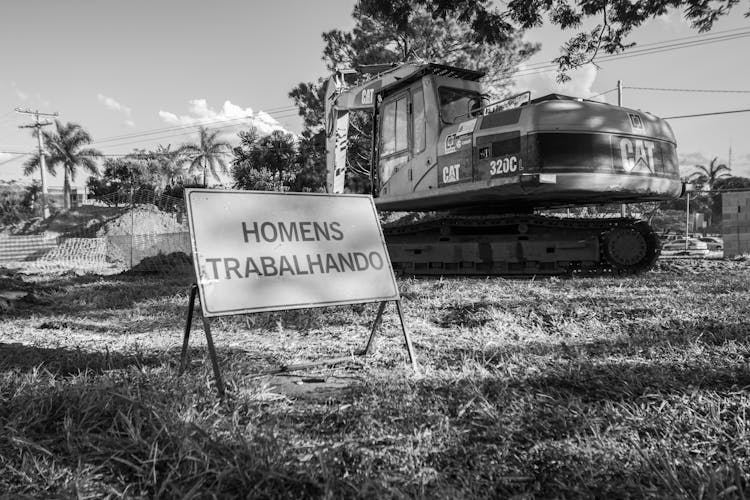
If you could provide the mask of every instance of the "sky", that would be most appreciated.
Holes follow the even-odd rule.
[[[134,148],[155,149],[158,144],[175,147],[195,139],[195,123],[219,122],[226,140],[236,141],[236,130],[251,124],[266,132],[280,128],[297,134],[303,126],[287,93],[298,83],[327,76],[322,56],[324,30],[351,29],[353,0],[287,0],[263,1],[133,0],[126,2],[111,0],[2,0],[0,7],[0,180],[16,179],[25,185],[39,176],[24,177],[22,164],[37,145],[29,129],[18,129],[32,119],[13,110],[19,108],[59,113],[59,120],[81,124],[94,138],[93,146],[108,155],[128,154]],[[720,36],[750,34],[750,19],[742,17],[748,5],[742,3],[704,35],[692,29],[677,10],[636,29],[629,39],[645,49],[670,40],[700,42],[696,46],[608,60],[576,70],[567,84],[556,84],[554,70],[536,70],[559,54],[560,44],[575,33],[549,25],[526,32],[526,40],[542,43],[542,49],[519,70],[515,85],[518,91],[530,89],[535,97],[554,91],[580,97],[596,97],[616,104],[618,79],[623,82],[623,105],[666,117],[750,108],[750,36],[705,43]],[[750,112],[671,120],[683,168],[707,163],[715,157],[728,164],[730,147],[733,173],[750,177]],[[49,186],[62,186],[61,174],[47,181]],[[643,90],[630,87],[689,90]],[[735,92],[697,92],[706,90],[730,90]],[[75,184],[82,185],[86,177],[80,176]]]

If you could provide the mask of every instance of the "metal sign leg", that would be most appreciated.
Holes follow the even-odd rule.
[[[192,321],[195,309],[195,304],[198,293],[198,288],[197,284],[193,284],[191,288],[188,311],[182,347],[180,363],[179,375],[183,374],[187,367],[189,337],[192,325]],[[219,396],[223,398],[224,394],[224,386],[220,370],[211,332],[209,319],[203,313],[201,304],[201,315],[209,353],[212,364],[218,392]]]
[[[216,353],[210,328],[210,324],[208,318],[202,316],[209,354],[212,363],[218,392],[220,397],[224,398],[224,387]]]
[[[418,372],[419,370],[411,339],[409,334],[405,326],[404,318],[402,312],[401,301],[397,299],[396,304],[398,313],[405,341],[410,362],[414,371]]]
[[[375,320],[373,322],[370,335],[368,341],[364,350],[356,354],[361,355],[368,355],[373,353],[377,350],[377,346],[375,336],[377,330],[382,322],[382,318],[386,304],[386,302],[384,301],[379,304],[379,306]]]
[[[180,361],[179,375],[182,375],[186,369],[187,363],[188,346],[190,333],[194,311],[195,300],[199,289],[195,283],[191,287],[188,312],[184,334],[183,342]]]

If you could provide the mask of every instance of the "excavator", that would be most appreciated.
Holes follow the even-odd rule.
[[[370,175],[377,210],[419,213],[419,217],[405,217],[382,226],[394,270],[403,274],[426,275],[494,275],[525,276],[579,274],[634,274],[650,269],[660,254],[660,240],[648,222],[629,217],[574,217],[539,214],[542,210],[560,212],[575,207],[660,201],[682,196],[685,188],[679,176],[675,137],[668,123],[650,113],[586,99],[553,94],[532,99],[530,91],[491,103],[481,87],[482,72],[433,63],[407,63],[398,65],[365,68],[368,78],[353,70],[336,72],[328,81],[325,98],[327,192],[344,193],[350,113],[364,111],[373,114]]]

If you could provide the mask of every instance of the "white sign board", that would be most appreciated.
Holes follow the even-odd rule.
[[[185,194],[194,264],[203,312],[206,317],[285,309],[302,308],[400,299],[372,197],[363,195],[338,195],[197,189],[186,189]]]

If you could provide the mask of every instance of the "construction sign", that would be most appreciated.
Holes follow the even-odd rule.
[[[372,197],[363,195],[339,195],[198,189],[187,189],[185,194],[194,264],[203,313],[207,317],[265,311],[368,302],[398,300],[399,294]]]

